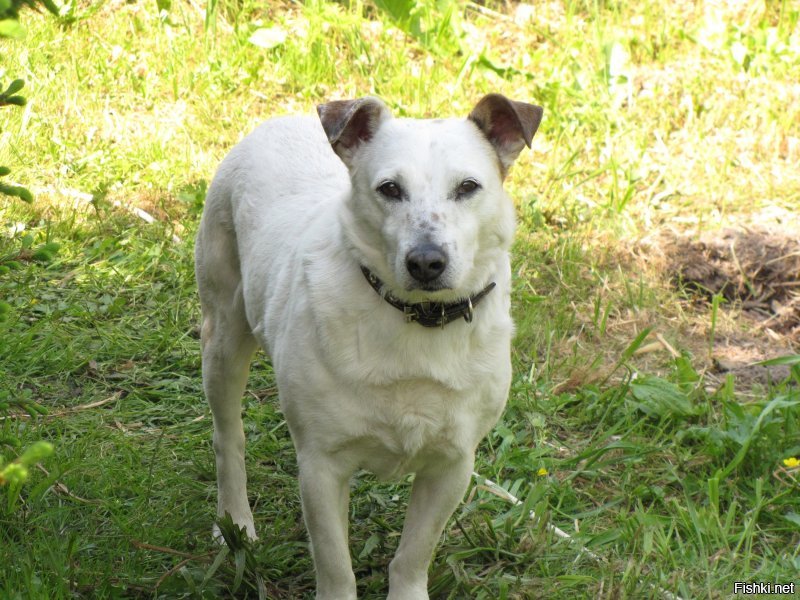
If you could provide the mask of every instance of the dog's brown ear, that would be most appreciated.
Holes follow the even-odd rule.
[[[317,106],[317,111],[324,130],[333,149],[348,166],[354,152],[361,145],[370,140],[381,123],[391,116],[388,109],[380,99],[373,97],[365,97],[361,99],[333,101]]]
[[[468,118],[475,123],[494,147],[500,160],[502,175],[505,176],[509,168],[525,145],[530,147],[532,139],[540,124],[543,114],[542,107],[526,103],[513,101],[500,94],[485,95],[472,110]]]

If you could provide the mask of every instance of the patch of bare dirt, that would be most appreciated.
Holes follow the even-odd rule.
[[[697,240],[676,239],[672,248],[668,269],[675,283],[702,296],[711,297],[717,293],[730,302],[740,302],[742,309],[773,330],[794,337],[800,334],[800,238],[788,235],[784,232],[761,229],[729,229],[713,234],[706,234]]]
[[[706,356],[705,373],[721,383],[727,374],[735,375],[738,386],[766,385],[783,380],[789,375],[788,367],[781,365],[760,366],[759,361],[797,352],[800,347],[800,219],[790,211],[777,210],[744,216],[717,229],[699,232],[664,229],[652,233],[633,246],[633,254],[663,279],[690,296],[684,313],[686,320],[678,343],[691,350],[695,357]],[[712,334],[710,307],[711,299],[718,294],[725,299],[717,318],[716,334]],[[713,349],[708,350],[713,335]]]
[[[717,295],[724,297],[729,303],[740,306],[743,312],[756,320],[761,328],[767,328],[793,339],[800,339],[800,232],[787,227],[754,225],[730,227],[717,231],[705,232],[698,236],[670,232],[661,234],[658,244],[665,259],[665,273],[675,285],[700,298],[710,299]]]
[[[712,371],[720,381],[728,372],[735,376],[740,385],[751,388],[755,383],[764,386],[786,380],[790,375],[790,368],[786,365],[763,365],[758,363],[766,358],[791,352],[790,348],[785,348],[780,352],[774,352],[780,349],[771,344],[766,347],[757,340],[751,339],[741,336],[730,336],[715,346],[712,362]]]

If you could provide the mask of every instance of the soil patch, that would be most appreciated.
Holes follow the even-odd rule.
[[[775,209],[745,216],[716,230],[688,231],[666,226],[637,241],[632,248],[640,269],[643,265],[659,273],[662,278],[687,295],[695,310],[686,311],[687,319],[679,344],[699,360],[709,382],[721,385],[726,376],[734,374],[738,389],[753,389],[782,381],[789,377],[789,369],[784,365],[760,365],[760,361],[798,352],[800,348],[800,219],[789,211]],[[709,303],[717,293],[725,299],[717,324],[712,351],[708,348],[711,322]]]
[[[793,353],[792,348],[781,345],[774,340],[766,340],[738,335],[731,335],[715,344],[714,353],[707,375],[711,376],[721,385],[723,378],[729,373],[736,377],[737,385],[745,389],[749,389],[758,384],[764,387],[786,380],[790,377],[790,368],[786,365],[763,365],[758,362],[766,359]]]
[[[800,338],[800,234],[784,228],[767,229],[762,227],[738,227],[703,233],[698,237],[672,233],[666,234],[659,244],[665,256],[667,274],[675,285],[697,296],[708,299],[718,294],[730,302],[740,305],[742,310],[759,321],[761,327],[766,327],[794,339]]]

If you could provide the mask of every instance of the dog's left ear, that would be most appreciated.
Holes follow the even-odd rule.
[[[381,123],[391,117],[389,110],[380,99],[373,97],[365,97],[361,99],[333,101],[317,106],[317,111],[325,133],[334,151],[349,167],[354,152],[363,144],[371,140]]]
[[[503,178],[511,165],[525,146],[530,147],[532,139],[540,124],[543,114],[543,107],[511,100],[500,94],[485,95],[473,109],[469,115],[468,119],[474,122],[492,144],[500,160]]]

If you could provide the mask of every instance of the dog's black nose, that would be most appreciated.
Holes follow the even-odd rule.
[[[408,271],[414,279],[424,283],[429,282],[437,278],[447,268],[447,255],[442,247],[432,244],[424,244],[411,249],[406,256],[406,266]]]

